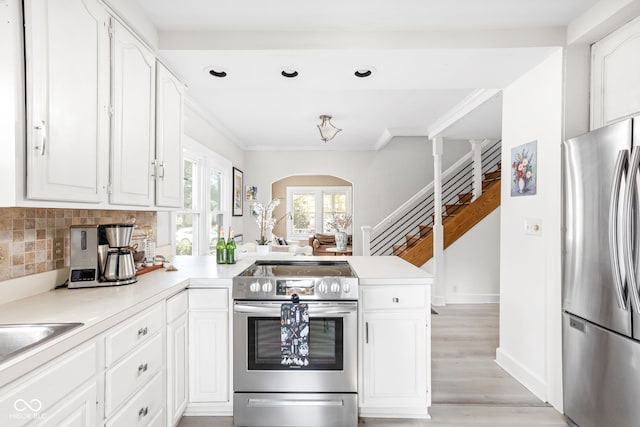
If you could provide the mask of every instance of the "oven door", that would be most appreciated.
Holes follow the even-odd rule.
[[[317,302],[305,301],[309,308],[309,365],[304,367],[281,364],[280,318],[281,302],[271,301],[234,301],[234,392],[357,392],[357,302]]]

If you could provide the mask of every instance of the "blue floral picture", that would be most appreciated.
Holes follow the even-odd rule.
[[[536,194],[537,186],[537,141],[534,141],[512,148],[511,153],[511,196],[528,196]]]

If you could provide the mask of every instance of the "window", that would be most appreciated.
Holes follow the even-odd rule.
[[[184,165],[184,175],[183,208],[173,214],[173,221],[175,233],[175,254],[180,255],[201,255],[210,253],[215,250],[219,229],[227,227],[230,220],[230,196],[231,162],[218,155],[185,136]]]
[[[351,187],[335,186],[329,187],[287,187],[287,211],[292,214],[292,221],[288,221],[287,228],[287,238],[292,239],[304,239],[316,233],[329,233],[336,232],[327,225],[335,213],[351,214]]]

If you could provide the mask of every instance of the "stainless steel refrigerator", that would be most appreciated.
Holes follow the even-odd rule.
[[[623,121],[569,140],[563,143],[563,299],[563,371],[564,411],[571,421],[581,427],[598,426],[640,426],[640,298],[638,288],[640,281],[640,211],[639,206],[640,118]]]

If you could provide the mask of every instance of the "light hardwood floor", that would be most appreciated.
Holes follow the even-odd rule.
[[[444,307],[436,307],[437,315],[432,315],[432,394],[431,420],[360,419],[359,425],[381,427],[436,427],[440,426],[483,427],[503,426],[516,427],[541,426],[566,426],[563,416],[550,406],[542,402],[498,366],[495,362],[495,351],[498,345],[498,326],[499,306],[495,304],[477,305],[451,305]],[[233,427],[232,417],[183,417],[178,427]]]

